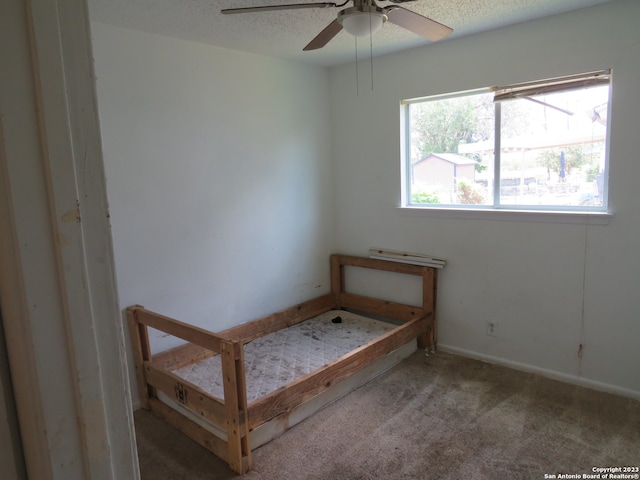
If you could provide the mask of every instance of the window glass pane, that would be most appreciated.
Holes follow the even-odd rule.
[[[501,103],[501,156],[500,204],[504,206],[549,206],[554,207],[603,206],[603,181],[605,169],[605,150],[609,89],[608,85],[520,98]]]
[[[482,93],[413,103],[408,106],[409,152],[407,179],[407,204],[425,206],[429,204],[456,205],[493,205],[492,180],[493,176],[494,120],[493,93]],[[476,148],[468,148],[472,144]]]
[[[453,206],[465,208],[484,207],[518,209],[603,211],[607,206],[607,133],[610,71],[592,73],[493,88],[482,92],[462,93],[405,102],[405,204],[409,206]],[[499,144],[500,152],[494,152]]]

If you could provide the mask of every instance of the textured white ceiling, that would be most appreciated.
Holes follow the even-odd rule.
[[[222,15],[220,9],[293,3],[311,3],[317,0],[88,0],[91,19],[97,22],[151,32],[223,47],[326,66],[331,66],[354,61],[354,38],[343,30],[323,48],[315,51],[302,52],[302,48],[336,17],[339,8],[309,9]],[[446,38],[452,38],[560,13],[597,4],[605,3],[612,0],[418,0],[401,5],[407,8],[453,28],[455,33]],[[387,22],[372,38],[373,54],[378,55],[428,44],[430,42]],[[369,39],[359,39],[358,51],[369,52]],[[387,1],[377,1],[380,6],[392,5]]]

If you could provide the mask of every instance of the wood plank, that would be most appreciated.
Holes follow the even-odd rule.
[[[428,332],[418,337],[418,347],[424,349],[430,349],[434,348],[435,344],[435,278],[437,274],[435,268],[427,268],[423,271],[422,278],[422,303],[424,311],[431,314],[431,327]]]
[[[337,309],[341,309],[342,307],[340,303],[340,295],[344,290],[344,270],[340,263],[340,255],[331,255],[330,259],[331,279],[331,287],[332,293],[334,297],[334,301]]]
[[[405,321],[405,322],[425,315],[422,308],[374,298],[370,297],[347,293],[341,293],[341,304],[344,309],[350,309],[374,315]]]
[[[283,413],[291,410],[305,401],[326,390],[333,385],[384,355],[388,354],[423,333],[427,327],[427,318],[416,318],[374,340],[363,346],[313,372],[249,404],[249,429],[252,430],[267,421]]]
[[[159,417],[190,438],[226,462],[228,462],[227,457],[227,443],[183,415],[178,411],[171,408],[159,400],[154,398],[150,399],[151,411]],[[240,474],[245,473],[244,472],[235,472]]]
[[[421,276],[424,269],[429,267],[409,264],[405,264],[397,262],[353,256],[338,254],[334,254],[330,257],[336,258],[340,265],[345,266],[350,266],[380,270]]]
[[[432,268],[425,268],[422,274],[422,302],[425,313],[433,313],[434,304],[435,284],[435,280],[436,270]]]
[[[244,378],[242,367],[243,362],[242,345],[237,343],[224,342],[221,355],[223,375],[226,417],[227,446],[228,450],[227,460],[232,470],[237,472],[243,469],[243,456],[251,456],[248,450],[248,432],[246,422],[246,410],[242,408],[242,403],[246,404],[246,396]]]
[[[241,430],[241,445],[243,468],[252,468],[252,461],[249,430],[248,425],[248,409],[246,379],[244,364],[244,344],[237,342],[232,346],[237,351],[235,355],[236,373],[236,382],[238,391],[239,422]]]
[[[227,455],[228,451],[226,439],[226,431],[208,422],[203,421],[200,417],[171,399],[160,393],[160,395],[154,404],[154,409],[170,412],[176,412],[179,417],[185,417],[179,421],[182,423],[190,422],[204,430],[195,429],[195,431],[190,429],[187,430],[179,429],[185,434],[220,458],[224,462],[228,463]],[[249,469],[249,464],[243,458],[243,472],[246,473]],[[200,439],[201,436],[208,440],[205,445]],[[152,413],[159,417],[158,412],[152,410]]]
[[[222,338],[209,331],[145,309],[137,306],[128,308],[132,310],[137,321],[144,324],[161,331],[208,349],[217,353],[220,353],[222,345]]]
[[[273,332],[301,322],[308,319],[335,308],[335,302],[331,293],[308,301],[241,325],[226,330],[218,333],[219,336],[230,340],[237,340],[245,343]]]
[[[323,407],[347,394],[393,367],[416,351],[416,342],[410,342],[388,354],[377,359],[369,365],[357,371],[332,387],[299,405],[294,406],[290,411],[285,412],[252,430],[250,437],[252,449],[258,448],[290,428],[319,411]]]
[[[190,365],[215,355],[216,353],[200,346],[191,343],[187,343],[169,350],[153,355],[152,359],[154,364],[162,369],[172,371]]]
[[[433,314],[432,319],[432,327],[428,347],[430,351],[434,352],[437,347],[437,320],[436,316],[437,308],[438,276],[437,270],[434,270],[433,275],[433,284],[431,302],[431,306]]]
[[[162,370],[149,362],[145,362],[145,369],[147,382],[166,395],[195,413],[203,417],[221,428],[225,428],[227,417],[227,411],[225,405],[222,400],[212,396],[197,386],[170,372]]]
[[[136,372],[136,376],[142,407],[148,410],[150,409],[149,400],[150,392],[146,382],[144,367],[144,362],[151,358],[150,346],[148,336],[148,332],[146,326],[139,324],[135,317],[133,309],[129,308],[127,311],[128,322]]]

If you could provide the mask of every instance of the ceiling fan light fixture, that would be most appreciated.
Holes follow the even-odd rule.
[[[356,37],[360,37],[372,35],[379,30],[388,18],[383,9],[373,6],[360,6],[345,9],[338,14],[338,21],[347,32]]]

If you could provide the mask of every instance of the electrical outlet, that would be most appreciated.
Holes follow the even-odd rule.
[[[486,332],[488,336],[497,336],[497,331],[498,323],[494,320],[488,320],[487,323],[487,328]]]

